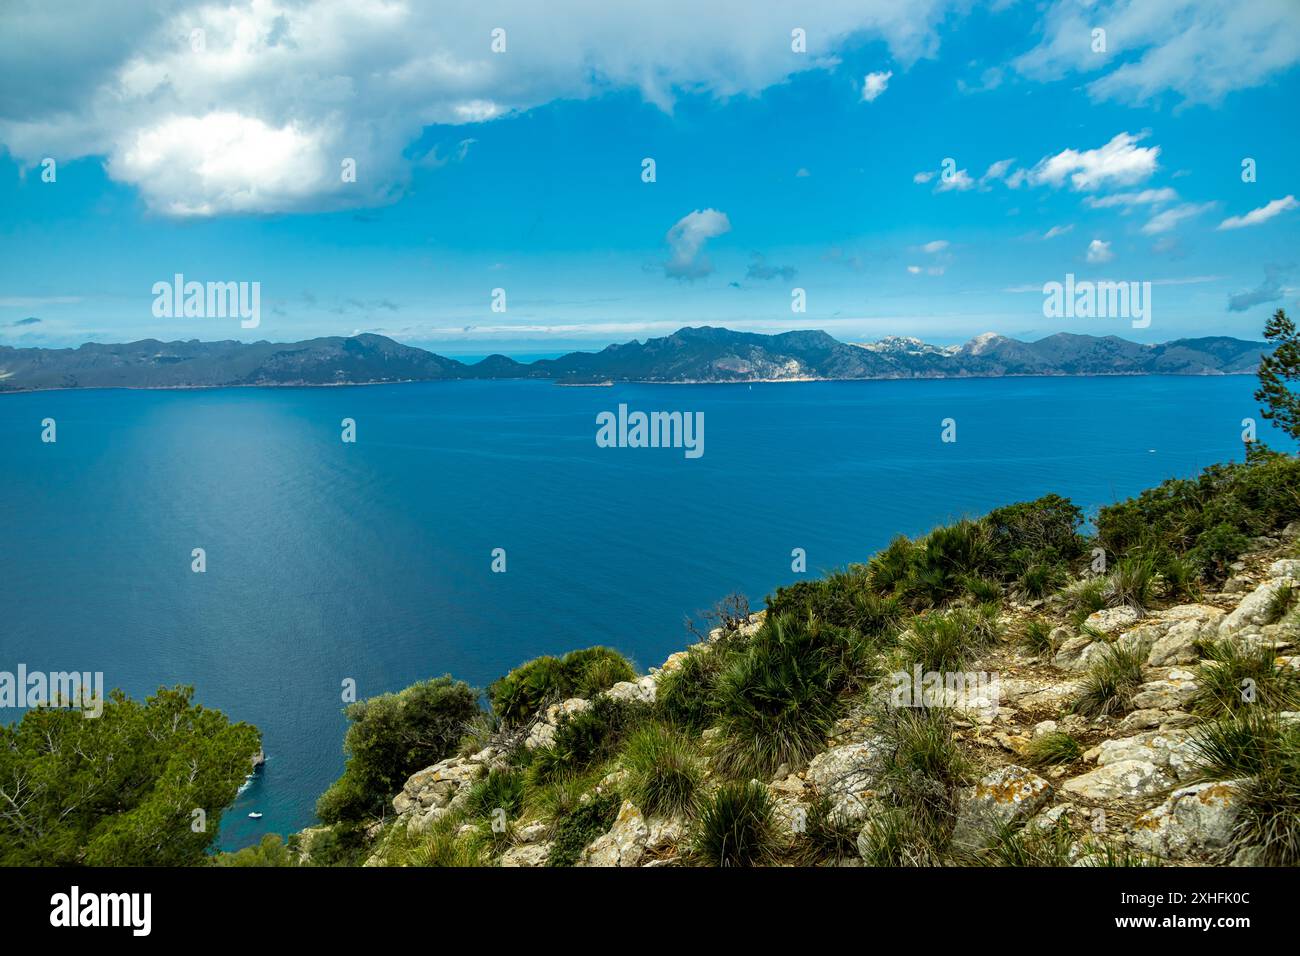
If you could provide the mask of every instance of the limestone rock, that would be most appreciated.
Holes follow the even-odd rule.
[[[551,849],[551,843],[535,843],[510,848],[503,853],[500,859],[500,867],[540,867],[545,866]]]
[[[886,742],[878,736],[864,741],[849,744],[826,751],[813,758],[804,777],[820,796],[827,797],[832,803],[832,812],[854,821],[862,819],[866,815],[868,802],[873,796],[885,756]]]
[[[626,681],[615,683],[605,693],[608,697],[622,701],[651,704],[655,702],[657,685],[655,679],[647,676],[635,681]]]
[[[1097,747],[1084,754],[1085,759],[1095,759],[1100,767],[1127,761],[1148,762],[1180,779],[1187,779],[1193,775],[1195,762],[1192,745],[1192,734],[1190,730],[1156,730],[1127,737],[1102,741]]]
[[[474,758],[451,757],[413,774],[393,800],[394,809],[400,814],[419,814],[423,811],[448,808],[459,792],[487,773],[487,766]]]
[[[1127,800],[1151,795],[1160,791],[1168,785],[1168,780],[1155,764],[1140,760],[1121,760],[1101,767],[1065,782],[1062,787],[1065,792],[1085,799],[1099,801]]]
[[[1132,700],[1132,706],[1136,709],[1181,710],[1196,696],[1198,686],[1191,671],[1171,668],[1164,678],[1149,681],[1139,686]]]
[[[1141,618],[1140,612],[1128,606],[1101,609],[1089,615],[1085,622],[1085,626],[1099,632],[1106,634],[1115,634],[1133,625]]]
[[[1171,860],[1194,858],[1205,859],[1229,846],[1237,814],[1237,781],[1231,782],[1204,782],[1176,790],[1166,801],[1140,815],[1134,822],[1129,841],[1141,851]]]
[[[1028,818],[1038,811],[1050,798],[1051,788],[1047,781],[1025,768],[1013,765],[1001,768],[985,776],[973,787],[966,790],[961,796],[952,840],[956,845],[968,848],[981,848],[994,838],[1002,827]]]
[[[1219,637],[1231,637],[1253,626],[1260,627],[1271,622],[1269,618],[1269,610],[1272,602],[1280,590],[1291,584],[1289,579],[1277,578],[1262,583],[1243,599],[1238,606],[1218,624]]]
[[[618,816],[609,832],[599,837],[584,850],[579,865],[593,867],[634,867],[638,865],[645,853],[649,835],[649,829],[639,809],[628,800],[622,803]]]

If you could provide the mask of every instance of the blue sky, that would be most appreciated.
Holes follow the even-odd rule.
[[[705,13],[677,0],[621,14],[585,0],[476,7],[333,0],[310,4],[158,3],[123,14],[91,5],[67,22],[53,21],[40,4],[14,3],[0,20],[0,345],[64,345],[149,338],[290,340],[371,330],[450,354],[550,352],[664,334],[683,325],[715,324],[758,332],[820,327],[847,341],[906,334],[948,343],[991,330],[1026,338],[1064,330],[1156,341],[1213,333],[1255,338],[1272,309],[1297,307],[1300,4],[1280,2],[917,3],[719,4]],[[1044,319],[1042,285],[1066,277],[1152,282],[1152,324],[1142,330],[1121,319]],[[256,330],[225,318],[154,318],[152,285],[179,272],[194,281],[259,281],[263,314]],[[341,182],[340,160],[357,159],[357,183]],[[791,312],[791,289],[806,290],[807,312]],[[807,53],[791,51],[792,29],[807,31]],[[506,30],[506,52],[490,50],[495,27]],[[655,159],[656,182],[642,182],[643,158]],[[506,290],[506,312],[491,311],[495,288]],[[1255,182],[1242,182],[1242,159],[1255,160]],[[42,181],[44,158],[57,161],[55,182]],[[1106,51],[1093,51],[1095,27],[1106,29]]]

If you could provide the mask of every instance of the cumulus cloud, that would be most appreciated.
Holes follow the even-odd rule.
[[[874,72],[867,74],[864,78],[861,97],[863,102],[872,102],[884,93],[893,74],[891,70],[884,72]]]
[[[1267,221],[1282,213],[1295,208],[1300,205],[1292,194],[1283,198],[1274,200],[1241,216],[1230,217],[1222,221],[1217,228],[1221,230],[1228,230],[1257,225]]]
[[[800,14],[812,46],[806,56],[791,56],[789,13],[780,7],[725,0],[703,6],[690,0],[612,7],[601,0],[426,4],[387,0],[257,0],[167,0],[152,5],[86,3],[0,5],[0,143],[22,163],[34,165],[44,157],[104,157],[110,176],[139,189],[151,210],[176,215],[296,211],[376,205],[401,194],[415,161],[404,153],[428,126],[482,123],[561,99],[584,99],[627,88],[666,111],[683,90],[723,98],[757,93],[796,72],[829,68],[838,62],[836,45],[865,36],[883,40],[893,58],[905,66],[937,51],[936,27],[957,4],[954,0],[828,0]],[[506,53],[491,51],[491,31],[506,28]],[[356,160],[356,182],[344,182],[340,167],[344,159]]]
[[[1093,239],[1088,245],[1086,253],[1086,261],[1095,264],[1104,263],[1113,260],[1114,254],[1111,250],[1111,243],[1098,239]]]
[[[1057,80],[1072,74],[1095,76],[1085,87],[1093,100],[1143,104],[1170,93],[1187,103],[1217,104],[1232,91],[1258,86],[1300,62],[1300,5],[1291,0],[1255,0],[1249,4],[1233,0],[1099,0],[1093,3],[1057,0],[1048,9],[1041,31],[1044,40],[1012,63],[1021,74],[1040,80]],[[1092,32],[1097,26],[1106,29],[1106,51],[1095,51]]]
[[[670,278],[692,280],[705,277],[713,272],[713,266],[702,251],[707,241],[730,231],[731,225],[726,214],[710,208],[691,212],[678,221],[668,232],[665,238],[671,250],[671,257],[664,265],[665,275]]]
[[[1158,169],[1159,146],[1143,147],[1135,145],[1146,137],[1146,133],[1135,135],[1122,131],[1101,147],[1082,151],[1070,148],[1040,161],[1030,173],[1030,180],[1036,185],[1062,186],[1068,178],[1073,190],[1092,191],[1102,187],[1131,186],[1148,178]]]

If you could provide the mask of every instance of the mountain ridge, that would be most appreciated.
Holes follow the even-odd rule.
[[[374,333],[321,337],[290,343],[145,339],[121,344],[90,343],[63,349],[0,347],[0,391],[109,387],[150,388],[341,385],[480,379],[541,379],[563,384],[591,384],[618,381],[671,384],[779,381],[997,377],[1032,375],[1252,374],[1268,345],[1224,336],[1185,338],[1147,346],[1112,335],[1096,336],[1062,332],[1029,342],[993,333],[982,334],[959,346],[935,346],[912,337],[890,336],[874,342],[843,342],[820,330],[799,330],[769,335],[709,326],[686,326],[669,335],[609,345],[597,352],[579,352],[523,363],[497,353],[471,364]]]

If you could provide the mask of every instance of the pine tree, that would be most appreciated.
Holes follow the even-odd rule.
[[[1300,393],[1289,387],[1287,383],[1300,381],[1300,342],[1295,323],[1279,308],[1265,327],[1265,338],[1276,346],[1272,354],[1262,356],[1258,371],[1260,386],[1253,397],[1267,406],[1262,411],[1263,417],[1270,420],[1294,438],[1300,439]]]

